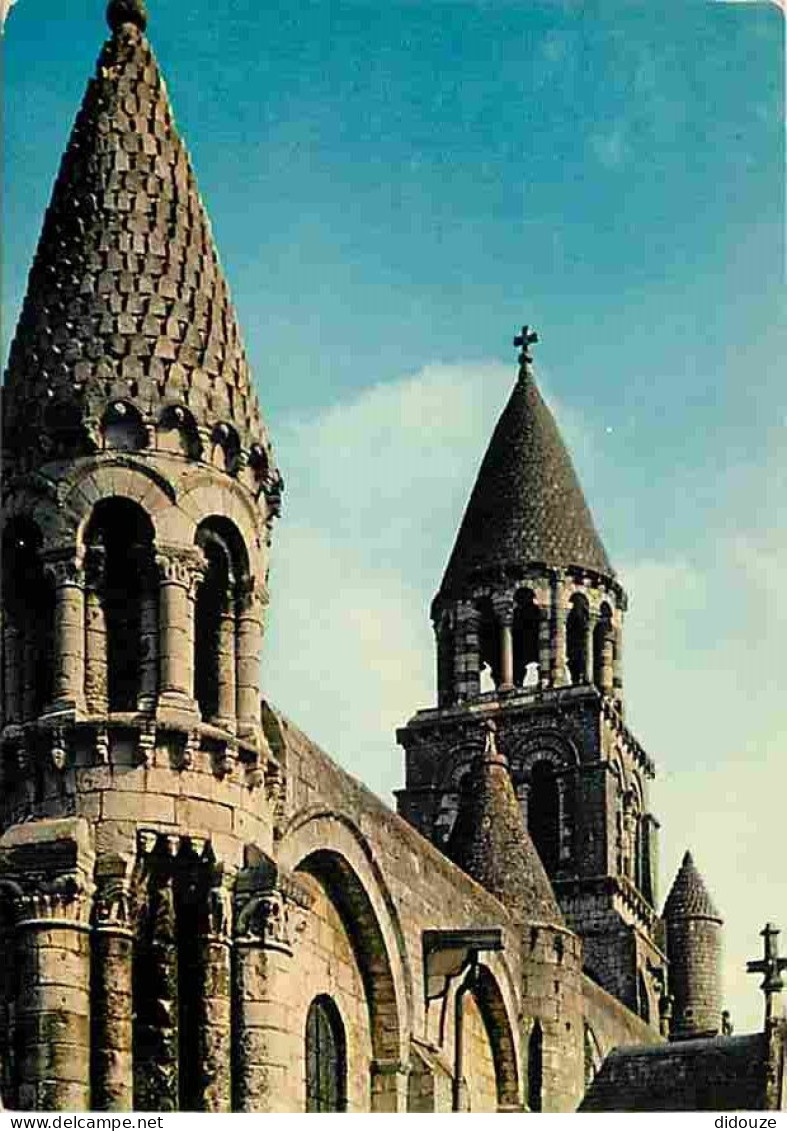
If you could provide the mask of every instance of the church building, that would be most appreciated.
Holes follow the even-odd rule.
[[[0,754],[0,1098],[5,1109],[53,1111],[378,1112],[787,1109],[786,1028],[778,1008],[783,972],[775,926],[763,931],[766,1016],[762,1032],[736,1037],[724,1016],[721,980],[722,919],[689,852],[663,905],[657,887],[659,823],[648,802],[655,762],[626,724],[623,660],[627,595],[601,541],[554,418],[539,392],[534,369],[536,334],[522,327],[512,391],[489,444],[432,608],[437,695],[397,731],[406,767],[396,813],[364,788],[267,700],[261,652],[268,601],[268,573],[283,485],[196,180],[150,43],[143,0],[110,0],[109,33],[78,113],[48,207],[8,365],[3,393],[2,670]]]

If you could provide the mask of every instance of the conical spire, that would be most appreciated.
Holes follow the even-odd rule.
[[[581,566],[612,578],[614,574],[584,497],[572,462],[550,411],[543,400],[532,375],[528,345],[536,338],[525,329],[515,343],[523,346],[517,383],[496,427],[479,472],[440,590],[445,596],[461,596],[466,584],[535,562],[551,566]]]
[[[668,921],[678,919],[697,918],[712,919],[722,923],[722,918],[713,902],[702,877],[696,867],[691,852],[687,850],[685,854],[664,906],[663,918]]]
[[[214,428],[235,429],[241,453],[270,465],[270,454],[234,312],[187,153],[176,129],[166,89],[146,36],[147,14],[142,0],[112,0],[106,12],[112,35],[103,48],[74,125],[46,216],[6,374],[4,441],[7,454],[20,470],[61,454],[85,454],[100,446],[99,424],[110,403],[132,405],[146,424],[154,427],[165,407],[178,405],[207,436]]]
[[[458,813],[447,848],[449,857],[504,904],[517,922],[536,922],[564,925],[564,919],[539,856],[526,829],[505,758],[497,749],[494,723],[489,721],[484,752],[475,758],[463,782]]]

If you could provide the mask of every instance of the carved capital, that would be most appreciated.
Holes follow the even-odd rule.
[[[294,946],[306,925],[306,916],[312,903],[312,898],[296,879],[267,857],[263,857],[256,867],[239,874],[235,894],[235,938],[238,943],[292,954]]]
[[[187,549],[173,549],[163,549],[155,555],[155,561],[161,582],[165,584],[179,585],[192,594],[205,572],[204,556],[200,552]]]
[[[207,889],[201,927],[202,936],[216,942],[229,943],[231,938],[232,928],[232,900],[225,879],[220,875],[211,886]]]
[[[514,602],[513,595],[509,593],[499,593],[493,595],[491,599],[495,617],[499,625],[509,627],[513,625],[514,611]]]
[[[69,557],[46,561],[44,567],[45,576],[51,580],[56,589],[70,587],[83,588],[85,583],[85,572],[80,563],[74,558]]]
[[[87,928],[90,910],[90,892],[75,876],[67,875],[27,882],[14,900],[18,927],[33,926],[38,924],[57,923]]]
[[[118,933],[132,930],[134,915],[133,901],[128,878],[124,875],[110,875],[98,879],[96,892],[93,903],[93,920],[96,930]]]
[[[261,617],[269,602],[269,594],[266,586],[258,582],[252,577],[242,577],[236,584],[236,592],[237,608],[240,615],[254,618]]]

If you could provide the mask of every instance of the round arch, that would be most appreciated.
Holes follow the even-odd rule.
[[[412,977],[407,961],[403,932],[385,880],[367,841],[350,820],[326,811],[301,813],[285,830],[280,843],[279,859],[284,867],[312,875],[322,884],[344,921],[352,941],[367,989],[371,1023],[373,1056],[378,1065],[406,1065],[409,1057],[409,1042],[412,1029]]]
[[[511,1019],[516,1016],[512,1001],[507,1001],[501,983],[491,964],[484,962],[479,965],[474,994],[489,1035],[495,1072],[498,1110],[519,1110],[521,1103],[518,1042],[516,1038],[517,1028]]]

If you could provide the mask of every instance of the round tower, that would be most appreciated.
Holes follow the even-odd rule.
[[[666,926],[670,990],[674,1000],[670,1038],[677,1040],[713,1036],[719,1033],[721,1025],[722,1002],[721,963],[723,921],[715,907],[704,882],[694,863],[691,853],[687,851],[664,906],[663,916]]]
[[[526,1070],[526,1101],[531,1111],[558,1112],[575,1110],[583,1092],[582,946],[578,937],[568,929],[539,856],[526,829],[505,756],[497,749],[494,724],[487,724],[485,750],[474,759],[464,781],[456,821],[447,846],[447,854],[474,879],[501,900],[522,934],[522,1037]]]
[[[271,527],[280,505],[281,481],[258,405],[235,314],[187,152],[175,126],[167,92],[147,36],[143,0],[111,0],[107,12],[110,33],[77,115],[47,211],[7,369],[3,412],[2,701],[0,705],[0,869],[14,927],[13,961],[21,964],[16,1041],[19,1052],[18,1106],[24,1109],[227,1110],[229,1103],[230,1028],[228,995],[202,986],[230,986],[228,900],[248,842],[271,849],[278,773],[261,726],[260,673]],[[56,1054],[39,1035],[57,1031]],[[204,1071],[195,1070],[199,1040]]]

